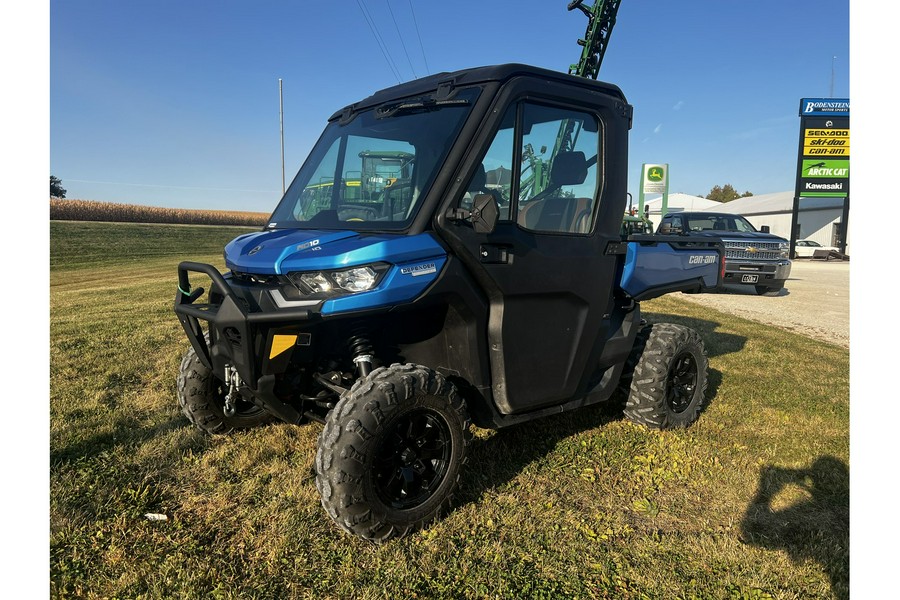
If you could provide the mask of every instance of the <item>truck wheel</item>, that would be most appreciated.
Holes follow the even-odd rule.
[[[192,346],[183,356],[177,381],[177,394],[180,408],[189,421],[205,433],[213,435],[228,434],[235,430],[251,428],[273,420],[269,412],[244,399],[237,402],[235,415],[229,417],[224,414],[226,390],[225,385],[199,359]]]
[[[346,392],[328,416],[319,440],[316,458],[316,483],[324,509],[339,527],[352,534],[377,543],[404,536],[431,522],[448,507],[456,490],[471,438],[470,421],[465,404],[454,386],[441,375],[424,366],[396,364],[376,369]]]
[[[775,296],[779,295],[782,288],[782,286],[776,287],[765,286],[761,285],[757,285],[755,288],[757,295]]]
[[[630,420],[653,429],[669,429],[686,427],[695,421],[706,403],[707,374],[708,362],[702,340],[695,330],[675,324],[662,323],[650,325],[645,346],[635,367],[631,387],[624,414]]]

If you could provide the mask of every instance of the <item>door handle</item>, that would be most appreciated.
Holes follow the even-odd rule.
[[[512,252],[512,247],[507,245],[495,244],[481,244],[479,249],[480,261],[486,264],[509,264]]]

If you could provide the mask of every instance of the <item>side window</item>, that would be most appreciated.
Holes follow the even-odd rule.
[[[516,109],[514,104],[508,109],[499,129],[479,166],[470,181],[460,202],[460,208],[470,209],[475,195],[482,194],[489,194],[494,196],[498,203],[500,210],[499,220],[510,220],[510,201],[513,164],[514,131],[516,115]]]
[[[683,230],[684,225],[683,225],[681,217],[672,217],[671,222],[671,226],[674,228],[682,228]]]
[[[596,198],[600,183],[598,163],[600,155],[599,124],[593,115],[572,110],[526,103],[523,111],[521,145],[522,164],[519,179],[519,191],[517,201],[517,224],[526,229],[542,232],[569,233],[589,233],[593,226]]]
[[[600,141],[599,123],[593,114],[529,103],[509,107],[492,142],[466,187],[459,204],[459,208],[470,209],[477,194],[491,194],[496,198],[500,209],[500,220],[515,220],[520,227],[537,232],[588,234],[594,225],[596,199],[600,185]],[[513,164],[517,140],[521,140],[519,165]]]

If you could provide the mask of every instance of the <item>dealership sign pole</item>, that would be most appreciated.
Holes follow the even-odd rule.
[[[803,98],[800,104],[801,121],[796,182],[793,208],[790,252],[793,257],[799,230],[799,205],[801,198],[830,197],[844,198],[840,230],[839,249],[844,254],[846,250],[847,224],[849,208],[850,137],[849,120],[849,99],[819,98]]]

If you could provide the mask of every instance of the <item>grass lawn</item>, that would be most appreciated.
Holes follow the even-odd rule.
[[[455,508],[439,522],[411,537],[376,546],[341,533],[321,508],[311,472],[320,425],[273,425],[227,437],[209,438],[190,426],[175,405],[175,376],[187,341],[173,313],[177,262],[188,259],[222,265],[223,244],[248,228],[51,222],[50,585],[52,597],[107,598],[765,598],[849,598],[849,351],[689,303],[674,294],[643,304],[646,319],[686,324],[700,331],[710,357],[710,406],[695,425],[684,431],[658,432],[634,426],[606,407],[589,408],[498,432],[478,429]],[[145,513],[167,514],[167,521],[148,521]]]

